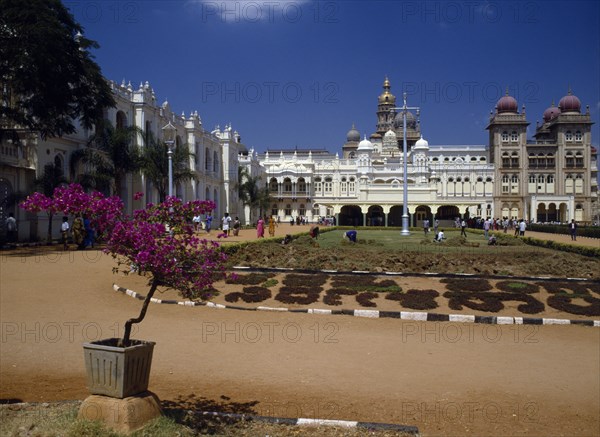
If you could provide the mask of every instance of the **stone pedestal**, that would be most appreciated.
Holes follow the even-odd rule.
[[[130,433],[143,427],[146,423],[162,414],[158,397],[153,393],[148,390],[139,394],[121,399],[100,395],[91,395],[84,400],[79,410],[78,418],[93,421],[100,421],[108,428],[123,433]]]

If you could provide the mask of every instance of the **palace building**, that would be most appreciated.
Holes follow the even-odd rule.
[[[154,91],[146,81],[136,89],[130,84],[109,82],[118,105],[106,111],[105,118],[116,127],[135,126],[141,130],[135,143],[144,148],[144,136],[149,134],[162,139],[162,127],[169,122],[177,128],[176,145],[186,145],[192,155],[188,164],[196,179],[175,185],[175,195],[185,200],[213,200],[218,206],[213,216],[221,216],[225,211],[247,223],[254,222],[258,213],[242,203],[238,196],[240,170],[260,179],[268,188],[271,198],[270,207],[264,212],[286,221],[301,216],[313,221],[323,217],[335,217],[340,225],[401,226],[403,186],[406,179],[410,224],[417,227],[425,219],[439,219],[445,226],[458,217],[483,217],[524,219],[539,222],[566,221],[593,222],[593,211],[598,210],[597,151],[591,144],[591,119],[588,106],[582,113],[581,102],[571,91],[543,112],[543,122],[536,125],[533,138],[527,139],[527,120],[524,105],[519,112],[518,102],[508,94],[499,99],[489,118],[489,145],[430,145],[421,131],[419,114],[401,110],[387,78],[377,99],[375,131],[361,133],[353,124],[336,154],[323,149],[272,149],[260,154],[244,145],[239,134],[229,124],[223,129],[206,130],[198,113],[176,115],[168,102],[158,104]],[[14,211],[19,224],[19,239],[40,238],[47,225],[45,214],[27,214],[9,201],[32,191],[34,179],[41,176],[45,165],[54,162],[70,180],[87,171],[86,167],[72,168],[72,153],[86,147],[94,132],[82,128],[72,135],[44,140],[35,132],[18,129],[0,139],[0,238],[4,233],[5,216]],[[120,193],[129,212],[159,199],[157,191],[143,174],[129,174]],[[404,119],[406,117],[407,171],[405,175],[403,147]],[[135,198],[136,191],[146,194],[140,201]]]
[[[507,94],[499,100],[489,122],[489,145],[429,145],[421,133],[419,115],[406,111],[407,175],[403,170],[403,115],[391,90],[390,81],[386,78],[377,104],[375,132],[362,136],[353,124],[340,153],[331,154],[323,150],[270,150],[260,156],[273,200],[270,214],[286,219],[299,215],[309,217],[336,216],[340,225],[401,226],[404,177],[408,186],[408,209],[412,226],[418,225],[425,219],[453,220],[457,217],[483,217],[524,219],[543,222],[576,220],[586,222],[592,221],[592,202],[597,200],[597,176],[596,151],[591,145],[591,122],[589,110],[582,114],[579,99],[570,93],[561,99],[558,107],[547,108],[543,116],[544,122],[536,127],[534,139],[528,140],[526,134],[527,122],[524,106],[519,113],[517,101]]]

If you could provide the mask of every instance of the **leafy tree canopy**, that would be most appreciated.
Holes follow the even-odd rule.
[[[109,86],[89,50],[99,46],[96,42],[79,35],[83,30],[60,0],[0,0],[0,104],[0,132],[23,128],[39,131],[43,138],[67,134],[75,132],[74,120],[79,119],[84,127],[90,128],[97,119],[101,118],[104,108],[116,106]]]

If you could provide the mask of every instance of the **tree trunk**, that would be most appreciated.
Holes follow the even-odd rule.
[[[155,278],[151,282],[151,287],[144,301],[140,314],[137,318],[133,319],[129,319],[125,324],[124,337],[120,341],[118,347],[127,347],[130,343],[130,339],[132,324],[136,323],[140,323],[144,318],[150,301],[154,294],[160,282]]]
[[[52,222],[53,214],[48,214],[48,220],[47,239],[47,244],[50,245],[52,244]]]

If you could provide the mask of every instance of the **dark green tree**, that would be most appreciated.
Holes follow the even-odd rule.
[[[168,193],[168,146],[163,142],[155,139],[152,135],[148,135],[145,146],[141,150],[141,172],[148,178],[159,193],[160,201],[164,201]],[[197,179],[196,174],[190,169],[189,164],[190,159],[196,155],[190,152],[187,145],[179,145],[174,148],[172,159],[173,165],[173,184],[174,188],[178,183],[184,183],[188,181]]]
[[[141,158],[140,151],[135,141],[136,134],[143,135],[142,131],[134,126],[122,128],[115,128],[106,120],[102,120],[96,125],[96,129],[85,148],[75,151],[71,156],[71,175],[86,188],[93,188],[107,194],[111,192],[121,197],[127,174],[137,172],[141,166]],[[87,166],[87,171],[76,176],[77,168],[81,162]]]
[[[38,131],[43,138],[68,134],[76,131],[75,121],[79,120],[84,127],[89,128],[102,116],[105,108],[115,106],[115,102],[108,84],[102,76],[100,68],[93,59],[90,50],[98,47],[97,43],[82,36],[83,27],[77,23],[60,0],[0,0],[0,138],[5,133],[22,129]]]

